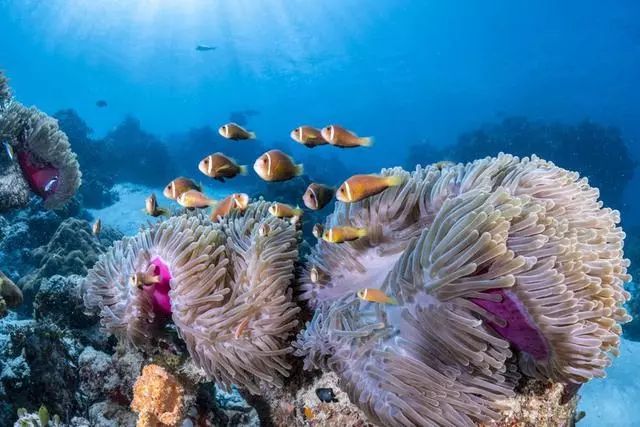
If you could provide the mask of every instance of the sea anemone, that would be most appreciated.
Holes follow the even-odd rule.
[[[16,155],[24,178],[29,185],[32,191],[43,198],[45,207],[50,208],[56,208],[60,207],[75,194],[81,183],[81,175],[75,153],[72,152],[67,136],[59,128],[56,120],[40,111],[34,107],[28,108],[19,103],[9,99],[10,94],[4,75],[0,76],[0,139],[9,143]]]
[[[299,309],[293,300],[291,287],[297,256],[297,233],[292,225],[268,214],[269,203],[258,202],[250,205],[244,213],[236,211],[216,225],[202,215],[174,217],[115,244],[111,250],[104,254],[87,276],[84,288],[87,308],[100,310],[103,328],[128,343],[140,346],[146,344],[167,320],[173,321],[193,360],[209,376],[228,389],[234,383],[258,395],[262,384],[283,386],[282,377],[287,375],[290,367],[285,357],[292,352],[290,338],[296,328]],[[160,276],[160,283],[141,289],[129,285],[132,274],[149,272]]]
[[[298,337],[296,354],[305,357],[305,366],[331,369],[339,375],[352,400],[376,422],[386,425],[472,425],[497,419],[504,397],[511,396],[519,374],[577,384],[602,376],[619,348],[620,324],[630,319],[622,305],[630,296],[623,288],[629,263],[622,254],[624,234],[618,226],[620,213],[601,206],[598,190],[589,186],[587,180],[534,156],[522,159],[503,154],[466,164],[420,167],[410,174],[399,169],[382,170],[382,175],[400,175],[406,183],[356,204],[339,204],[324,226],[347,225],[370,228],[368,236],[353,242],[337,245],[319,241],[309,257],[301,286],[301,298],[317,309],[312,320]],[[398,305],[368,302],[356,297],[357,289],[374,287],[397,299]]]
[[[198,217],[179,216],[158,224],[142,231],[133,237],[116,242],[110,250],[102,255],[88,274],[83,285],[85,306],[100,311],[102,327],[123,342],[135,346],[148,344],[153,334],[173,316],[178,324],[200,314],[203,309],[196,305],[201,299],[221,301],[224,295],[217,295],[215,290],[223,287],[227,261],[223,245],[225,237],[220,228],[212,226]],[[138,287],[133,285],[131,279],[137,273],[149,273],[160,278],[156,284]]]
[[[5,104],[11,99],[11,92],[8,84],[8,80],[2,71],[0,71],[0,109]]]

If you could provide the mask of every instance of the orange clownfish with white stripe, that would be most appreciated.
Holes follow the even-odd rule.
[[[291,157],[279,150],[275,149],[265,153],[256,160],[253,167],[256,173],[265,181],[283,181],[288,180],[303,173],[303,164],[295,164],[294,160]]]
[[[362,300],[369,302],[374,302],[384,304],[388,304],[397,305],[398,303],[397,299],[388,295],[382,291],[378,289],[374,288],[365,288],[358,290],[357,295]]]
[[[403,178],[399,176],[357,175],[354,175],[343,183],[338,189],[336,193],[336,198],[340,201],[346,203],[351,203],[360,201],[372,196],[380,193],[390,187],[398,186],[403,183]]]

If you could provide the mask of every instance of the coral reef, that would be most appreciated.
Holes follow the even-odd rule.
[[[0,103],[0,139],[9,143],[12,147],[21,170],[22,181],[26,182],[33,192],[43,198],[45,207],[50,208],[57,208],[62,206],[74,195],[81,183],[81,175],[75,153],[71,149],[69,142],[65,134],[59,128],[56,120],[43,113],[34,107],[28,108],[15,101]],[[6,210],[18,207],[21,200],[25,204],[24,200],[15,197],[14,188],[4,188],[1,199],[7,198],[12,201],[5,206],[0,206]],[[24,188],[24,183],[16,182],[17,176],[8,174],[1,182],[7,183],[9,179],[19,188]]]
[[[86,221],[75,218],[69,218],[61,222],[47,244],[31,250],[29,254],[33,263],[39,267],[22,277],[18,283],[22,289],[26,300],[30,303],[38,290],[42,281],[47,279],[54,275],[68,276],[74,274],[84,276],[95,263],[102,252],[116,239],[122,237],[118,232],[107,228],[101,233],[99,238],[95,237],[92,233],[90,224]]]
[[[624,208],[623,193],[627,184],[631,179],[637,164],[617,129],[612,127],[606,127],[587,120],[574,125],[533,121],[520,117],[510,117],[497,124],[488,124],[477,130],[461,135],[457,143],[449,149],[441,153],[442,158],[464,162],[503,151],[522,156],[534,153],[539,156],[562,165],[570,170],[580,170],[583,175],[587,177],[594,186],[607,189],[602,198],[606,203],[620,209]]]
[[[7,213],[0,217],[0,263],[4,268],[4,272],[11,277],[21,277],[39,266],[33,259],[31,252],[38,247],[47,244],[61,223],[66,219],[72,217],[88,218],[75,203],[68,203],[67,208],[53,211],[45,209],[41,200],[33,197],[24,209]],[[111,232],[107,231],[107,235]]]
[[[73,109],[57,111],[54,115],[60,127],[67,135],[73,151],[77,154],[79,163],[83,165],[83,183],[78,192],[78,198],[84,207],[90,209],[99,209],[109,206],[118,200],[118,194],[111,189],[116,182],[115,178],[117,174],[113,167],[122,167],[122,164],[116,164],[111,157],[111,152],[103,140],[93,140],[90,136],[93,132]]]
[[[312,320],[298,337],[296,354],[305,357],[305,367],[333,370],[340,378],[344,389],[374,422],[386,425],[470,425],[497,420],[505,407],[503,399],[512,397],[520,374],[553,381],[579,384],[602,375],[618,350],[621,327],[629,318],[622,305],[630,296],[623,288],[629,262],[622,257],[624,233],[618,226],[620,213],[601,206],[598,190],[589,186],[587,180],[538,158],[519,158],[503,154],[466,164],[420,167],[410,174],[399,169],[382,170],[383,175],[400,175],[406,183],[356,204],[338,204],[324,226],[348,225],[369,227],[369,236],[353,242],[333,246],[321,240],[310,254],[301,285],[301,297],[316,309]],[[377,288],[396,298],[398,305],[367,302],[355,294],[361,288]],[[312,281],[309,273],[313,267],[319,272]]]
[[[161,141],[141,128],[139,121],[132,117],[128,117],[105,137],[100,143],[102,150],[109,156],[103,161],[91,164],[92,168],[101,170],[101,175],[111,175],[116,182],[124,181],[149,185],[164,185],[177,175],[174,167],[175,159],[170,157],[167,146]]]
[[[270,216],[267,211],[271,204],[261,201],[250,205],[244,213],[235,212],[216,225],[201,215],[183,215],[152,226],[133,237],[115,243],[113,249],[102,256],[87,276],[84,291],[85,304],[91,310],[99,311],[105,331],[115,335],[123,342],[140,347],[148,345],[170,319],[183,340],[195,364],[218,383],[226,387],[236,384],[258,394],[262,385],[282,386],[291,366],[285,358],[292,350],[288,341],[298,323],[297,316],[300,310],[292,300],[291,284],[297,257],[297,233],[290,223]],[[146,272],[155,276],[153,285],[137,287],[130,284],[131,275]]]
[[[185,413],[184,388],[177,378],[160,366],[151,364],[144,367],[134,386],[134,395],[130,407],[140,415],[137,422],[137,427],[154,427],[159,424],[172,426],[176,426],[184,417]]]

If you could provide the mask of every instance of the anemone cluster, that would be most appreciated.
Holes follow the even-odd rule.
[[[81,183],[81,175],[75,153],[72,152],[67,136],[59,129],[57,121],[34,107],[28,108],[14,100],[10,99],[10,93],[5,77],[0,73],[0,141],[8,143],[15,154],[24,179],[29,185],[32,191],[43,198],[45,207],[50,208],[56,208],[62,206],[74,195]]]
[[[391,426],[408,425],[468,426],[498,420],[522,375],[575,385],[603,376],[618,350],[622,324],[630,319],[622,305],[630,296],[624,289],[629,261],[623,258],[623,234],[618,211],[602,207],[598,190],[589,186],[587,179],[534,156],[522,158],[502,154],[466,164],[434,164],[409,173],[399,168],[382,170],[382,175],[401,177],[402,184],[356,203],[337,203],[324,228],[347,225],[367,229],[366,236],[340,245],[319,240],[307,258],[301,276],[295,277],[299,234],[291,223],[269,215],[269,202],[259,201],[214,223],[201,214],[186,214],[168,219],[119,242],[100,258],[83,283],[85,305],[101,314],[103,330],[138,348],[153,344],[154,335],[172,321],[196,365],[222,386],[236,385],[258,395],[267,386],[282,386],[291,369],[290,353],[303,358],[305,367],[333,371],[350,397],[374,423]],[[300,312],[292,291],[314,311],[312,319],[292,343]],[[368,301],[359,290],[378,290],[390,297],[386,303]]]
[[[355,204],[338,203],[324,226],[348,225],[369,228],[369,236],[337,246],[319,240],[309,257],[300,287],[302,297],[316,310],[312,320],[298,337],[296,354],[305,358],[305,367],[336,371],[352,401],[361,407],[373,421],[385,425],[472,425],[498,418],[505,398],[511,396],[520,373],[553,381],[579,384],[601,376],[618,350],[621,324],[630,319],[622,305],[629,297],[622,285],[631,278],[625,273],[630,262],[623,258],[623,233],[618,212],[601,206],[598,189],[590,187],[586,179],[534,156],[522,159],[504,154],[466,164],[419,167],[411,174],[398,168],[383,170],[382,175],[400,175],[405,184]],[[381,304],[357,298],[358,289],[377,288],[396,299],[399,304]]]
[[[87,276],[83,285],[85,305],[100,312],[103,330],[138,348],[151,344],[153,336],[170,320],[174,323],[194,362],[219,384],[229,387],[234,383],[258,395],[262,384],[281,386],[291,367],[284,357],[293,351],[289,341],[298,323],[297,316],[300,310],[293,299],[291,286],[294,278],[294,267],[298,257],[297,241],[298,233],[291,224],[267,214],[271,203],[260,201],[250,205],[244,213],[234,213],[217,224],[201,215],[185,215],[173,217],[114,244],[113,248],[102,256]],[[132,286],[132,275],[148,272],[159,277],[153,285],[141,287]]]

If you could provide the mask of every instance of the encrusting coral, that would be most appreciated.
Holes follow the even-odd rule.
[[[28,108],[13,100],[6,100],[0,104],[0,139],[7,142],[11,145],[21,169],[23,177],[33,192],[42,197],[47,208],[56,208],[61,206],[74,195],[81,183],[81,175],[75,153],[72,152],[67,137],[59,128],[56,120],[45,114],[34,107]],[[0,76],[0,95],[2,99],[9,94],[4,77]]]
[[[466,164],[419,167],[411,174],[398,168],[381,171],[383,175],[400,175],[405,183],[356,204],[337,203],[335,212],[328,217],[324,229],[341,224],[368,228],[368,237],[335,246],[320,240],[308,258],[300,294],[316,310],[312,320],[298,337],[296,354],[305,357],[305,366],[336,371],[346,392],[374,421],[383,425],[472,425],[497,419],[505,398],[514,395],[514,385],[521,374],[576,385],[601,376],[618,349],[621,326],[630,319],[622,305],[629,297],[622,284],[630,279],[626,272],[629,262],[623,258],[623,233],[618,212],[601,206],[598,190],[589,186],[587,180],[534,156],[522,159],[504,154]],[[360,299],[355,293],[361,288],[376,288],[395,298],[399,304],[381,304]]]
[[[270,216],[268,210],[270,203],[260,201],[250,205],[244,213],[235,212],[216,225],[202,215],[185,215],[171,218],[142,231],[137,235],[115,243],[112,249],[103,255],[89,272],[84,285],[84,302],[89,309],[99,310],[103,328],[121,340],[137,346],[149,344],[152,338],[167,321],[172,320],[196,365],[220,384],[228,388],[234,383],[257,395],[261,385],[281,385],[290,368],[285,357],[293,351],[289,341],[298,323],[297,316],[300,310],[293,300],[291,285],[298,256],[297,247],[298,234],[290,223]],[[132,286],[131,278],[152,276],[148,285]]]
[[[144,367],[134,386],[134,393],[130,408],[139,414],[137,427],[155,427],[159,425],[176,426],[183,419],[185,406],[184,397],[185,389],[173,375],[160,366],[151,364]]]

